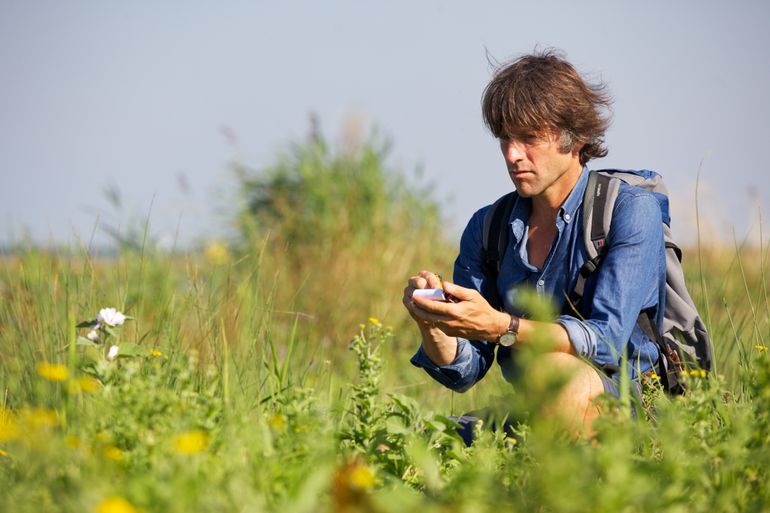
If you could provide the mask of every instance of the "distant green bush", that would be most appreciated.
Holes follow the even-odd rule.
[[[346,342],[361,318],[385,316],[399,308],[401,292],[409,276],[428,266],[448,274],[455,251],[447,239],[439,205],[430,187],[409,179],[400,171],[388,166],[388,145],[372,137],[359,146],[333,150],[322,137],[295,144],[272,165],[258,172],[238,167],[243,206],[238,219],[242,251],[258,254],[262,267],[279,273],[274,286],[277,304],[308,315],[302,318],[311,320],[327,342]]]

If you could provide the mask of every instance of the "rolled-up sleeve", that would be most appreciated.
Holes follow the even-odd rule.
[[[414,366],[422,368],[432,377],[447,388],[459,392],[464,392],[473,386],[487,370],[490,365],[485,361],[492,358],[493,354],[485,355],[484,352],[492,353],[493,349],[485,348],[480,348],[466,339],[458,338],[458,348],[455,360],[445,366],[438,366],[428,358],[421,345],[410,361]]]
[[[582,356],[589,359],[594,359],[596,355],[597,345],[597,338],[595,333],[589,328],[587,324],[571,316],[563,315],[558,318],[556,322],[562,325],[568,333],[568,336],[578,355]]]

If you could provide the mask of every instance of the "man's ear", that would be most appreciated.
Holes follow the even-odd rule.
[[[581,142],[576,142],[573,146],[571,152],[571,153],[573,157],[577,157],[579,158],[581,152],[585,145],[585,143]]]

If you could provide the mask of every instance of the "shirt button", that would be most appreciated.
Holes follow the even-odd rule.
[[[541,279],[536,283],[540,286],[543,286],[545,283],[546,282],[542,279]]]
[[[565,220],[568,221],[571,219],[571,218],[570,214],[565,214],[564,217]]]

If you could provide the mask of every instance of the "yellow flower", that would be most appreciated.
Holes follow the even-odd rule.
[[[113,461],[122,461],[124,458],[124,453],[118,448],[114,446],[106,446],[103,451],[103,455],[104,457]]]
[[[9,457],[10,459],[10,454],[5,451],[1,449],[0,450],[0,456],[7,457]]]
[[[150,355],[157,358],[158,357],[162,356],[162,352],[155,350],[151,350],[150,353]]]
[[[20,418],[23,419],[24,423],[30,427],[34,428],[51,427],[59,424],[59,420],[56,412],[55,411],[43,408],[28,408],[20,411]]]
[[[768,348],[767,346],[763,345],[759,344],[761,345],[755,345],[754,347],[757,351],[762,352],[767,352]]]
[[[352,487],[360,489],[365,489],[373,487],[375,483],[375,475],[371,469],[367,466],[358,464],[351,469],[349,475],[349,482]]]
[[[73,381],[68,384],[68,391],[71,393],[82,393],[80,392],[90,393],[94,392],[101,387],[101,383],[97,380],[93,378],[89,377],[81,377]]]
[[[378,319],[374,317],[371,317],[368,319],[370,323],[376,327],[381,327],[381,324],[379,320]]]
[[[279,413],[275,413],[268,420],[269,425],[275,430],[281,432],[285,431],[287,423],[287,420],[285,416]]]
[[[691,377],[696,377],[705,378],[706,376],[706,371],[702,369],[691,369],[689,373]]]
[[[207,246],[204,252],[205,259],[212,265],[217,266],[223,265],[228,263],[230,259],[230,254],[226,246],[219,242],[213,242]]]
[[[117,496],[112,496],[105,499],[98,504],[95,513],[140,513],[140,510],[138,509],[125,499]]]
[[[96,434],[96,438],[97,442],[102,443],[106,443],[111,441],[112,440],[112,436],[109,432],[105,431],[100,431],[100,432]]]
[[[50,381],[62,382],[68,378],[68,371],[67,367],[61,364],[50,364],[46,362],[41,362],[37,364],[37,373],[42,377]]]
[[[199,453],[205,450],[208,446],[208,435],[201,431],[195,430],[177,435],[174,439],[174,448],[177,453],[190,455]]]
[[[15,415],[10,411],[1,406],[0,407],[0,442],[11,440],[17,438],[19,435],[19,430]]]
[[[649,376],[650,379],[654,381],[659,380],[660,380],[660,376],[653,372]]]

